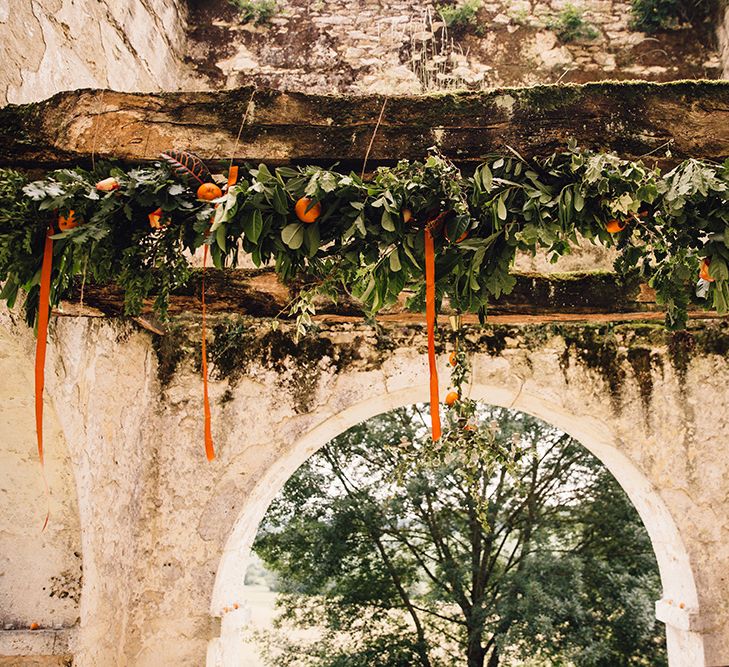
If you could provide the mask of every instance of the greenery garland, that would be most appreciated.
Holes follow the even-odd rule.
[[[435,150],[427,159],[377,169],[370,179],[314,166],[268,168],[264,165],[242,167],[240,181],[223,192],[209,185],[203,196],[221,195],[209,202],[196,197],[202,172],[168,160],[128,169],[101,163],[90,171],[79,168],[53,171],[42,180],[30,182],[18,171],[0,170],[0,279],[4,284],[0,296],[12,307],[20,290],[28,294],[25,304],[29,324],[35,322],[44,238],[49,224],[55,225],[51,305],[68,296],[76,277],[97,283],[117,283],[124,290],[126,313],[136,315],[149,295],[156,295],[154,309],[164,318],[170,293],[190,277],[187,254],[207,243],[215,266],[235,266],[241,249],[259,266],[272,263],[283,281],[307,277],[311,286],[300,294],[292,310],[303,329],[311,319],[315,295],[335,296],[341,288],[360,301],[370,315],[395,302],[403,290],[410,290],[409,308],[424,309],[424,226],[429,225],[436,240],[436,291],[439,304],[446,297],[453,309],[486,315],[488,302],[513,288],[516,279],[509,273],[517,251],[545,250],[554,261],[577,244],[580,236],[621,250],[615,267],[622,272],[636,271],[656,289],[659,302],[666,306],[668,326],[682,327],[699,270],[699,290],[721,314],[729,311],[729,165],[689,159],[664,175],[658,168],[571,146],[545,159],[526,159],[515,152],[491,156],[468,176]]]

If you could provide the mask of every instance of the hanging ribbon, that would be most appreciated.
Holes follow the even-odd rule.
[[[50,495],[44,467],[43,432],[43,398],[45,379],[44,375],[50,303],[50,292],[53,252],[53,226],[49,225],[46,233],[41,273],[38,312],[35,366],[35,408],[37,443],[39,457],[48,507],[42,531],[46,529],[49,519],[50,511]]]
[[[201,285],[202,329],[202,342],[201,346],[202,360],[203,391],[204,413],[204,429],[205,449],[207,460],[212,461],[215,457],[214,446],[212,437],[211,420],[211,412],[208,387],[208,373],[206,343],[206,311],[205,288],[205,275],[208,252],[208,244],[204,243]],[[238,166],[230,166],[227,184],[229,188],[237,182],[238,176]]]
[[[430,379],[430,405],[433,441],[439,440],[441,436],[441,429],[439,409],[438,381],[435,351],[435,325],[436,321],[435,302],[435,261],[434,242],[430,226],[426,224],[425,233],[425,263],[426,285],[426,315],[428,342],[428,355]]]

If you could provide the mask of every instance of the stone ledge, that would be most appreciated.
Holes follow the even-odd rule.
[[[75,633],[75,628],[43,628],[36,630],[22,629],[0,630],[0,661],[3,657],[12,656],[38,658],[46,656],[70,656],[69,646]]]

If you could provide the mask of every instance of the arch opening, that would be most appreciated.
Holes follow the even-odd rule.
[[[697,628],[690,620],[698,615],[698,597],[690,561],[677,526],[660,495],[647,478],[619,448],[608,425],[592,417],[571,413],[534,392],[522,389],[516,393],[503,387],[477,383],[471,386],[471,399],[498,407],[515,409],[535,417],[567,434],[580,443],[609,470],[626,493],[639,515],[649,535],[660,573],[663,597],[656,605],[657,618],[666,624],[669,665],[704,665],[702,637]],[[227,540],[216,576],[211,605],[211,615],[218,617],[231,600],[243,598],[243,588],[253,542],[260,524],[269,506],[286,482],[304,462],[328,442],[353,426],[385,412],[428,400],[423,387],[409,387],[361,401],[321,422],[301,437],[257,483],[239,515]],[[236,664],[236,654],[244,618],[243,614],[223,616],[220,635],[209,643],[207,667],[225,667]],[[683,605],[680,612],[665,600],[681,600]]]

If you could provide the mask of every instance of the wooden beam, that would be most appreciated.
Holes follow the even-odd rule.
[[[556,321],[596,319],[661,319],[664,312],[656,305],[654,291],[636,281],[625,281],[613,273],[595,272],[547,275],[516,273],[517,283],[512,293],[494,301],[489,310],[489,316],[521,321]],[[272,270],[229,269],[225,270],[208,269],[206,273],[206,302],[210,314],[239,314],[263,318],[286,317],[286,311],[296,294],[298,287],[282,285]],[[82,304],[78,286],[71,298],[63,304],[58,314],[65,315],[118,316],[123,314],[123,292],[115,285],[100,286],[86,283]],[[196,270],[187,285],[174,293],[170,300],[169,313],[175,315],[200,311],[200,271]],[[326,299],[317,305],[321,318],[333,321],[361,320],[363,313],[355,302],[343,296],[337,305]],[[402,301],[382,312],[384,320],[415,321],[422,316],[406,311],[404,294]],[[152,330],[156,327],[152,314],[152,299],[146,302],[142,315],[146,326]],[[441,311],[445,316],[450,312],[446,303]]]
[[[154,159],[160,151],[171,148],[188,148],[209,159],[264,161],[273,164],[312,162],[326,165],[339,160],[345,167],[360,165],[385,98],[376,96],[325,96],[242,88],[212,92],[142,93],[84,90],[61,93],[43,102],[0,108],[0,166],[41,167],[89,163],[92,158],[112,158],[133,162]],[[434,145],[459,163],[469,164],[510,146],[528,156],[546,155],[563,148],[570,137],[586,148],[614,151],[626,158],[664,158],[666,146],[671,148],[671,162],[688,157],[722,159],[729,156],[729,81],[684,81],[671,83],[620,82],[550,86],[389,98],[372,149],[369,165],[391,163],[402,158],[419,159]],[[236,148],[236,137],[248,109],[247,120]]]

